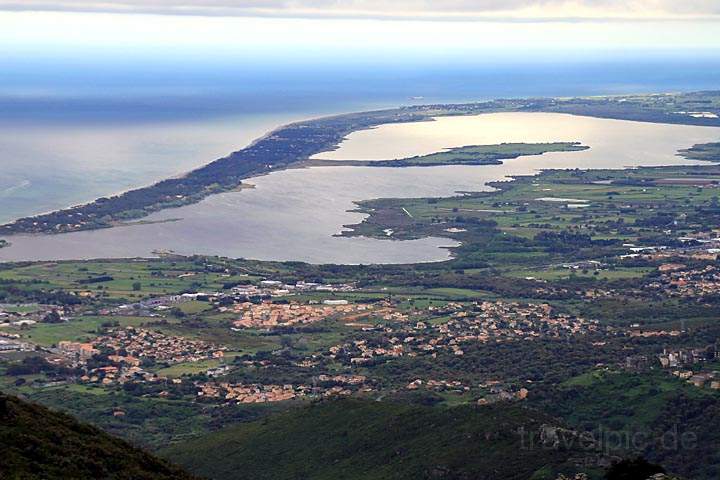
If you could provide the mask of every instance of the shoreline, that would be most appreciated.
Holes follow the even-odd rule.
[[[311,158],[320,153],[337,149],[350,133],[379,126],[383,124],[428,121],[444,116],[466,116],[500,112],[538,112],[557,113],[651,123],[681,124],[720,127],[720,119],[689,117],[661,110],[660,105],[653,110],[644,103],[629,105],[628,98],[648,100],[654,97],[603,96],[565,99],[553,98],[496,100],[478,103],[411,106],[365,112],[339,114],[288,123],[270,130],[244,148],[212,162],[175,177],[165,179],[150,185],[63,209],[18,219],[0,226],[0,235],[7,236],[19,234],[53,234],[110,228],[121,222],[141,218],[158,211],[197,203],[208,196],[235,190],[247,179],[290,168],[301,168],[309,166],[340,166],[326,161]],[[699,94],[681,94],[674,98],[677,102],[685,96],[712,95],[712,91]]]
[[[69,204],[62,207],[33,214],[14,218],[14,219],[4,222],[0,222],[0,227],[12,224],[24,218],[34,218],[52,214],[58,212],[83,207],[95,203],[100,198],[107,198],[120,196],[139,189],[149,188],[158,183],[164,180],[173,179],[181,179],[196,170],[205,167],[209,163],[203,163],[191,169],[176,173],[174,175],[164,176],[154,181],[154,183],[145,183],[112,192],[109,192],[102,197],[98,197],[84,202],[74,203]],[[221,160],[230,156],[234,153],[253,146],[257,143],[271,136],[275,131],[280,130],[295,123],[310,121],[314,119],[324,117],[307,117],[303,119],[273,127],[261,136],[255,138],[239,150],[236,150],[223,157],[216,159]]]

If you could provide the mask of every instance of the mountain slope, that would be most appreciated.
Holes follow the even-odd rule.
[[[64,479],[161,480],[165,479],[188,480],[195,478],[180,469],[94,427],[80,423],[71,417],[25,401],[0,393],[0,478],[8,480],[41,479],[47,480]]]
[[[448,408],[414,406],[405,404],[349,400],[336,400],[323,402],[254,422],[229,428],[165,450],[162,455],[196,473],[215,479],[363,479],[468,479],[519,480],[553,478],[559,470],[574,472],[572,458],[594,460],[594,454],[571,449],[555,449],[542,444],[539,432],[558,432],[544,427],[552,421],[541,414],[511,405],[479,407],[471,406]],[[533,433],[520,436],[521,428]]]

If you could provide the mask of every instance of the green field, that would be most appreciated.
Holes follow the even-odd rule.
[[[103,324],[117,321],[120,326],[138,326],[153,320],[151,318],[143,317],[113,317],[91,316],[83,316],[74,318],[70,321],[58,324],[48,324],[38,323],[28,328],[16,329],[7,329],[7,331],[19,333],[22,337],[40,345],[47,346],[56,345],[60,340],[79,341],[87,341],[101,334],[103,329]]]
[[[138,261],[109,261],[69,262],[47,262],[28,265],[0,271],[0,280],[10,280],[20,282],[28,282],[28,288],[37,285],[60,288],[75,292],[83,292],[109,299],[140,299],[146,297],[200,289],[211,291],[222,289],[224,284],[240,281],[249,281],[255,277],[244,275],[231,275],[226,273],[198,271],[197,266],[187,260],[175,262],[146,260]]]

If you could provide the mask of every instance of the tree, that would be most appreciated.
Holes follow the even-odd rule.
[[[649,463],[644,457],[639,457],[634,459],[626,459],[613,464],[608,470],[605,475],[606,480],[642,480],[647,479],[653,475],[659,473],[665,473],[665,471],[661,466]]]
[[[62,319],[60,315],[57,311],[58,310],[52,310],[52,311],[45,315],[42,321],[44,323],[49,323],[53,324],[58,323],[62,323]]]
[[[140,291],[142,287],[141,283],[139,282],[134,282],[132,285],[133,292],[134,291]]]

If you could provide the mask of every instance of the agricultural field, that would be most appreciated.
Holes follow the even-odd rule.
[[[140,298],[151,295],[160,295],[192,290],[200,287],[204,289],[221,289],[224,284],[239,281],[245,281],[252,278],[242,274],[234,276],[225,273],[198,271],[196,266],[187,261],[175,262],[161,262],[149,260],[132,260],[130,261],[46,262],[17,267],[0,271],[0,280],[43,285],[49,288],[56,288],[92,296],[101,296],[110,300]]]

